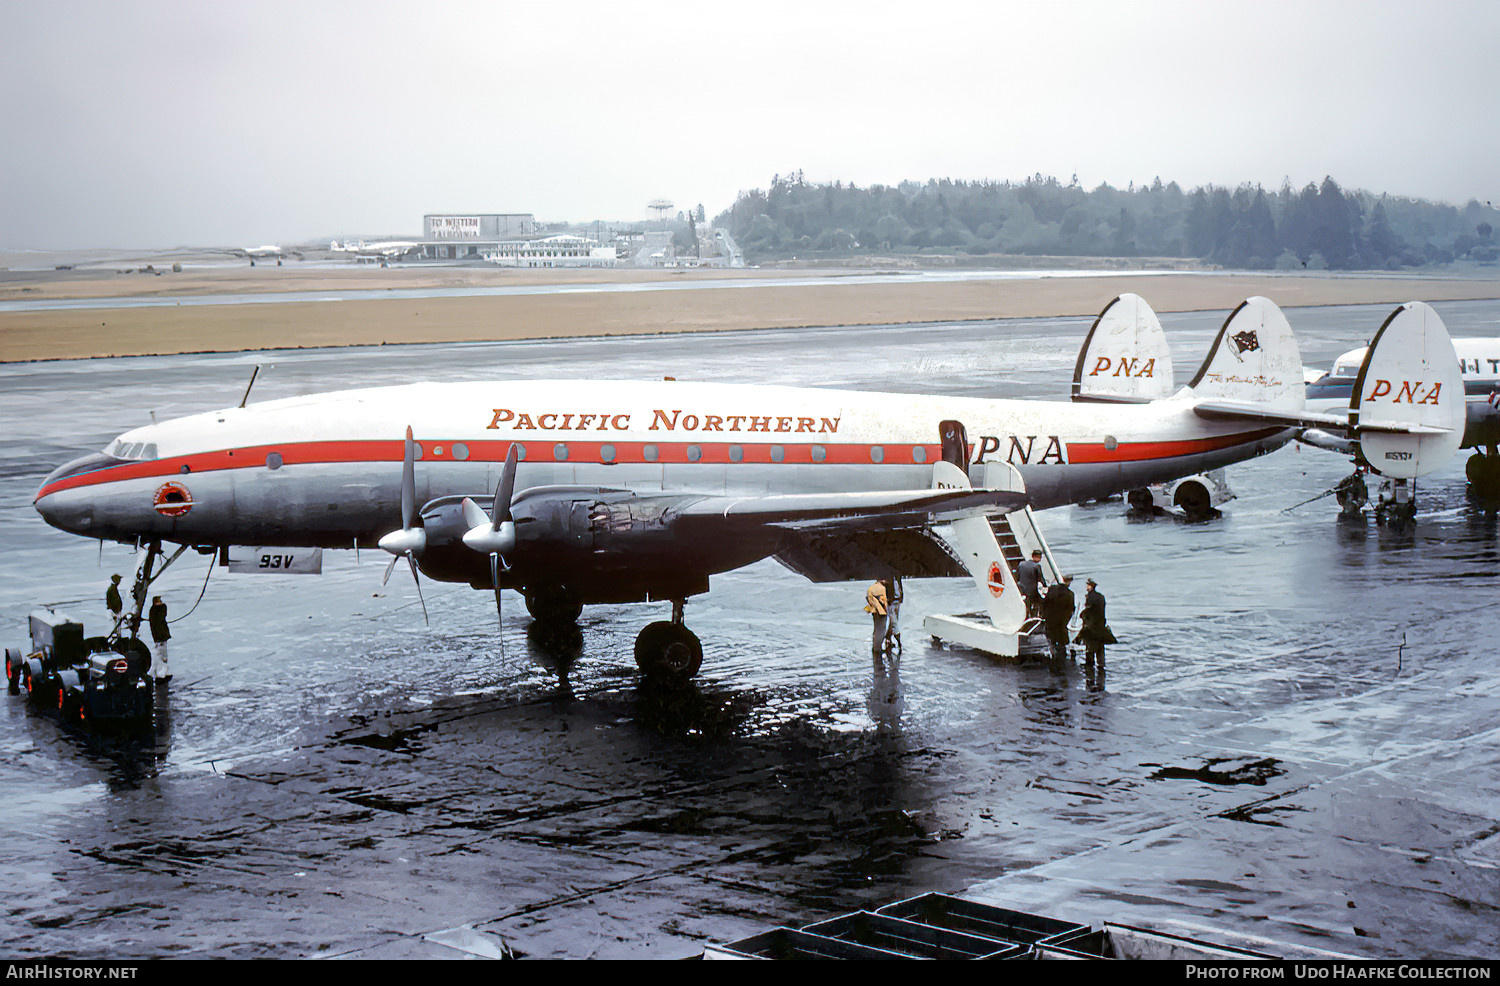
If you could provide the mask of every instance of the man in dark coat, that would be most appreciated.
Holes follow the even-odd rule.
[[[1075,598],[1069,586],[1073,578],[1072,574],[1063,576],[1061,582],[1052,584],[1048,589],[1042,603],[1042,614],[1051,651],[1051,665],[1053,671],[1061,671],[1066,657],[1068,638],[1068,625],[1074,615]]]
[[[1042,594],[1041,589],[1045,584],[1041,567],[1042,552],[1038,549],[1031,552],[1030,559],[1024,560],[1017,566],[1016,575],[1017,585],[1027,604],[1027,618],[1041,615]]]
[[[1085,645],[1086,657],[1086,667],[1094,667],[1097,659],[1097,666],[1101,671],[1105,666],[1105,644],[1116,642],[1106,623],[1106,599],[1097,589],[1097,583],[1092,579],[1088,579],[1086,583],[1087,590],[1081,614],[1082,627],[1077,639]]]
[[[111,578],[111,583],[106,592],[106,605],[112,620],[117,623],[122,612],[123,603],[119,587],[122,577],[118,574],[113,574]]]
[[[167,619],[167,608],[161,597],[158,595],[153,597],[153,602],[148,613],[150,627],[156,656],[151,665],[156,669],[156,679],[163,682],[170,681],[171,675],[168,665],[167,643],[170,638]]]

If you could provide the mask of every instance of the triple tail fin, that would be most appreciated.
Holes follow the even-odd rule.
[[[1439,315],[1426,303],[1410,302],[1397,308],[1381,326],[1368,348],[1354,386],[1348,414],[1350,427],[1358,439],[1362,458],[1375,472],[1397,479],[1411,479],[1442,467],[1460,447],[1465,431],[1467,411],[1464,387],[1452,341]]]
[[[1463,440],[1467,412],[1463,384],[1452,342],[1440,318],[1428,305],[1415,301],[1400,307],[1385,321],[1366,351],[1347,413],[1331,414],[1306,411],[1303,374],[1297,345],[1284,315],[1267,298],[1248,298],[1225,322],[1206,361],[1185,392],[1195,413],[1203,418],[1316,430],[1314,434],[1346,434],[1358,441],[1364,462],[1379,474],[1406,480],[1429,473],[1446,464]]]
[[[1140,296],[1126,292],[1111,301],[1096,319],[1084,341],[1076,362],[1071,395],[1074,402],[1145,402],[1170,396],[1174,390],[1173,369],[1169,347],[1156,314]]]
[[[1187,387],[1193,399],[1233,404],[1244,403],[1264,409],[1294,413],[1302,412],[1305,407],[1305,382],[1299,348],[1287,319],[1278,306],[1266,298],[1257,296],[1246,299],[1234,310],[1221,328],[1206,359]]]

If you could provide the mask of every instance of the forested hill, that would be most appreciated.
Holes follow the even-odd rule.
[[[1254,269],[1390,269],[1463,261],[1492,264],[1500,260],[1500,241],[1495,236],[1500,210],[1473,200],[1463,207],[1342,189],[1331,177],[1298,190],[1287,184],[1274,193],[1248,184],[1233,190],[1208,185],[1185,193],[1174,181],[1119,189],[1104,184],[1090,190],[1038,174],[1020,183],[937,180],[892,186],[806,183],[800,172],[773,178],[769,191],[745,191],[715,223],[728,228],[750,262],[788,258],[845,257],[863,254],[946,254],[981,258],[987,254],[1191,258],[1228,267]]]

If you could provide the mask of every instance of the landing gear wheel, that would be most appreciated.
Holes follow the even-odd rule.
[[[1217,512],[1212,505],[1210,493],[1201,483],[1193,481],[1180,484],[1174,493],[1174,504],[1182,510],[1187,518],[1193,520],[1211,519]]]
[[[1128,492],[1127,497],[1127,502],[1130,508],[1142,512],[1152,512],[1154,507],[1154,498],[1149,489],[1141,488]]]
[[[668,621],[657,621],[646,626],[637,637],[635,644],[635,659],[643,674],[654,679],[679,682],[689,680],[698,673],[702,662],[702,646],[696,635],[682,624]]]
[[[13,648],[5,648],[5,670],[7,686],[11,694],[15,694],[18,690],[21,660],[19,652]]]
[[[1500,456],[1492,452],[1488,455],[1477,450],[1466,463],[1466,475],[1471,487],[1472,494],[1487,506],[1493,508],[1500,503]]]
[[[575,623],[582,613],[583,603],[572,593],[560,588],[539,590],[525,594],[527,610],[535,620],[548,623]]]

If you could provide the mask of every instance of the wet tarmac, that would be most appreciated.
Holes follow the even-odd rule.
[[[696,686],[672,693],[642,689],[630,655],[635,633],[665,610],[651,605],[590,607],[575,639],[533,640],[520,598],[509,593],[500,631],[487,593],[425,582],[428,629],[408,580],[382,587],[383,554],[328,553],[322,578],[230,576],[189,553],[158,584],[172,608],[174,681],[154,738],[106,739],[69,732],[12,697],[0,704],[0,886],[7,956],[440,958],[512,953],[529,957],[676,958],[780,924],[795,924],[928,891],[974,891],[993,902],[1065,917],[1210,928],[1369,957],[1500,957],[1500,672],[1496,668],[1500,533],[1465,500],[1462,457],[1424,483],[1415,531],[1337,522],[1331,496],[1290,510],[1348,474],[1343,458],[1295,446],[1227,471],[1238,498],[1212,523],[1131,519],[1119,503],[1049,510],[1039,517],[1062,565],[1099,579],[1117,636],[1105,677],[929,646],[920,616],[975,609],[970,583],[908,582],[903,657],[896,670],[871,665],[862,584],[812,585],[769,561],[720,578],[686,610],[707,651]],[[96,627],[109,574],[132,570],[133,552],[53,532],[29,505],[49,469],[142,421],[237,403],[257,362],[256,399],[423,378],[660,377],[1062,397],[1089,318],[994,323],[79,361],[0,366],[1,643],[21,645],[31,607],[51,603]],[[1288,310],[1309,364],[1363,344],[1390,310],[1386,306]],[[1162,317],[1185,380],[1227,312]],[[1500,334],[1500,302],[1437,304],[1453,335]]]

